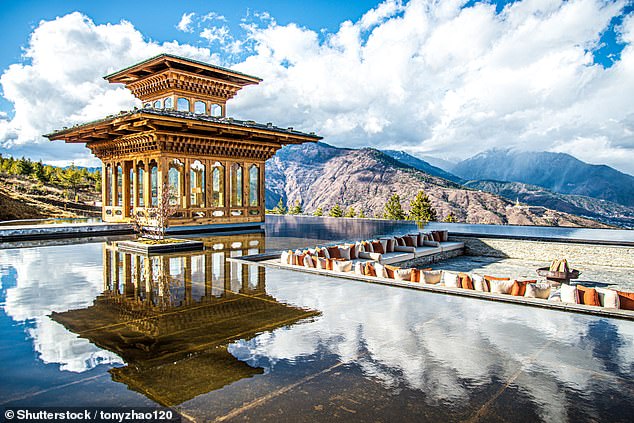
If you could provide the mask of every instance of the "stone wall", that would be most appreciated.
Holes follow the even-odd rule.
[[[451,241],[461,241],[465,243],[465,255],[497,257],[549,262],[557,258],[566,258],[571,264],[585,264],[620,267],[634,267],[634,247],[576,243],[570,242],[558,242],[492,238],[462,237],[452,237]]]

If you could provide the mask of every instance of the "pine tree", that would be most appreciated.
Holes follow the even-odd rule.
[[[322,207],[318,207],[313,213],[314,216],[323,216],[323,211]]]
[[[346,211],[343,217],[349,218],[353,218],[356,217],[356,211],[353,207],[349,207]]]
[[[388,201],[385,206],[385,211],[384,216],[386,219],[397,220],[406,220],[406,215],[402,208],[400,201],[400,196],[397,194],[393,194]]]
[[[294,206],[289,209],[288,212],[289,215],[298,215],[303,213],[303,209],[299,200],[296,200]]]
[[[287,209],[284,205],[283,200],[281,197],[278,203],[274,209],[273,208],[272,213],[276,214],[283,215],[287,214]]]
[[[450,211],[446,217],[445,216],[444,222],[451,223],[452,223],[456,222],[455,218],[451,212]]]
[[[340,207],[338,203],[329,211],[329,216],[332,217],[342,217],[344,213],[342,208]]]
[[[435,210],[432,206],[428,196],[427,196],[422,189],[411,202],[410,205],[410,212],[409,219],[418,222],[422,222],[437,221],[437,214]]]

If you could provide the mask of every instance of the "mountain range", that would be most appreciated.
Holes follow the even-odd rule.
[[[539,186],[556,193],[565,194],[581,195],[609,201],[630,207],[634,207],[634,176],[623,173],[605,165],[594,165],[583,162],[568,154],[547,152],[527,152],[499,149],[484,152],[456,164],[452,169],[452,173],[466,180],[488,180],[517,182]]]
[[[409,203],[420,190],[425,190],[441,220],[451,213],[456,221],[471,223],[541,225],[600,227],[606,226],[590,219],[547,208],[522,205],[518,206],[502,196],[464,186],[459,183],[461,179],[447,173],[443,170],[424,162],[417,164],[426,170],[421,170],[400,160],[405,160],[405,156],[392,152],[399,160],[384,152],[370,148],[356,149],[337,148],[324,143],[286,146],[267,162],[266,208],[273,208],[281,198],[285,204],[291,205],[298,201],[302,204],[305,212],[310,213],[321,207],[325,212],[337,204],[344,208],[353,207],[358,211],[362,210],[366,216],[380,215],[383,211],[385,204],[392,194],[399,193],[404,210],[409,210]]]

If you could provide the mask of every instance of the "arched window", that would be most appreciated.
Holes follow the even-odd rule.
[[[205,208],[205,165],[197,160],[190,165],[190,202],[192,207]]]
[[[212,192],[212,207],[224,207],[225,203],[224,196],[224,178],[225,172],[224,168],[221,163],[217,162],[213,165],[212,174],[212,180],[211,184]]]
[[[231,164],[230,189],[230,207],[243,207],[243,202],[242,198],[243,196],[243,171],[242,166],[237,163]]]
[[[158,207],[158,167],[156,161],[152,160],[149,165],[150,179],[150,183],[151,205],[153,207]]]
[[[116,169],[116,183],[117,191],[116,206],[122,206],[123,181],[123,172],[122,168],[120,164],[117,164]]]
[[[164,101],[164,107],[167,109],[173,109],[173,98],[171,97],[166,97]]]
[[[222,108],[220,105],[216,104],[212,104],[210,110],[210,115],[215,117],[219,117],[222,116]]]
[[[182,162],[177,159],[172,159],[169,164],[168,179],[169,193],[165,193],[170,196],[169,201],[169,205],[181,205],[181,200],[183,193],[183,174],[184,166]]]
[[[184,98],[180,97],[182,98],[178,98],[177,103],[177,110],[180,111],[187,112],[189,111],[190,103],[188,99]]]
[[[137,203],[139,207],[144,207],[144,201],[145,185],[144,187],[145,181],[145,167],[143,162],[139,161],[137,164]]]
[[[194,106],[194,113],[197,114],[205,114],[206,110],[206,104],[202,101],[195,101]]]
[[[249,206],[254,207],[259,206],[259,167],[254,164],[249,169]]]
[[[112,183],[113,179],[112,170],[112,166],[108,164],[105,168],[105,187],[101,188],[105,190],[105,206],[112,206]]]
[[[153,103],[153,107],[157,109],[161,109],[163,107],[163,103],[162,100],[157,100]]]

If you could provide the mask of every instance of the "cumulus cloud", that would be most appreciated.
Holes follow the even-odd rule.
[[[280,25],[268,13],[251,14],[241,25],[242,34],[232,34],[220,15],[188,15],[186,28],[197,28],[198,34],[223,55],[213,57],[209,50],[186,45],[150,43],[128,23],[95,26],[89,19],[77,13],[38,25],[25,52],[30,64],[15,64],[6,70],[1,80],[6,98],[15,105],[15,117],[0,119],[0,142],[13,145],[31,142],[48,129],[103,115],[134,103],[129,94],[101,82],[99,76],[164,50],[212,61],[264,78],[259,86],[246,88],[229,104],[229,112],[237,117],[258,120],[320,133],[331,144],[353,147],[368,146],[403,149],[413,153],[457,160],[494,147],[567,152],[592,163],[603,162],[634,174],[634,104],[629,93],[634,92],[634,19],[630,14],[614,29],[623,47],[620,58],[608,69],[595,62],[594,53],[601,45],[601,36],[623,12],[625,0],[524,0],[510,3],[501,10],[486,2],[412,0],[408,2],[386,0],[355,21],[344,21],[335,32],[315,30],[292,23]],[[42,106],[60,110],[35,119],[31,111]],[[40,56],[46,57],[53,72],[40,65]],[[67,45],[86,54],[64,54]],[[42,95],[49,99],[42,105],[37,98]],[[86,87],[69,93],[68,87]]]
[[[195,14],[194,12],[189,12],[191,13],[183,13],[181,19],[177,25],[177,29],[183,32],[189,32],[189,33],[193,32],[193,28],[191,27],[192,21],[192,19]]]

